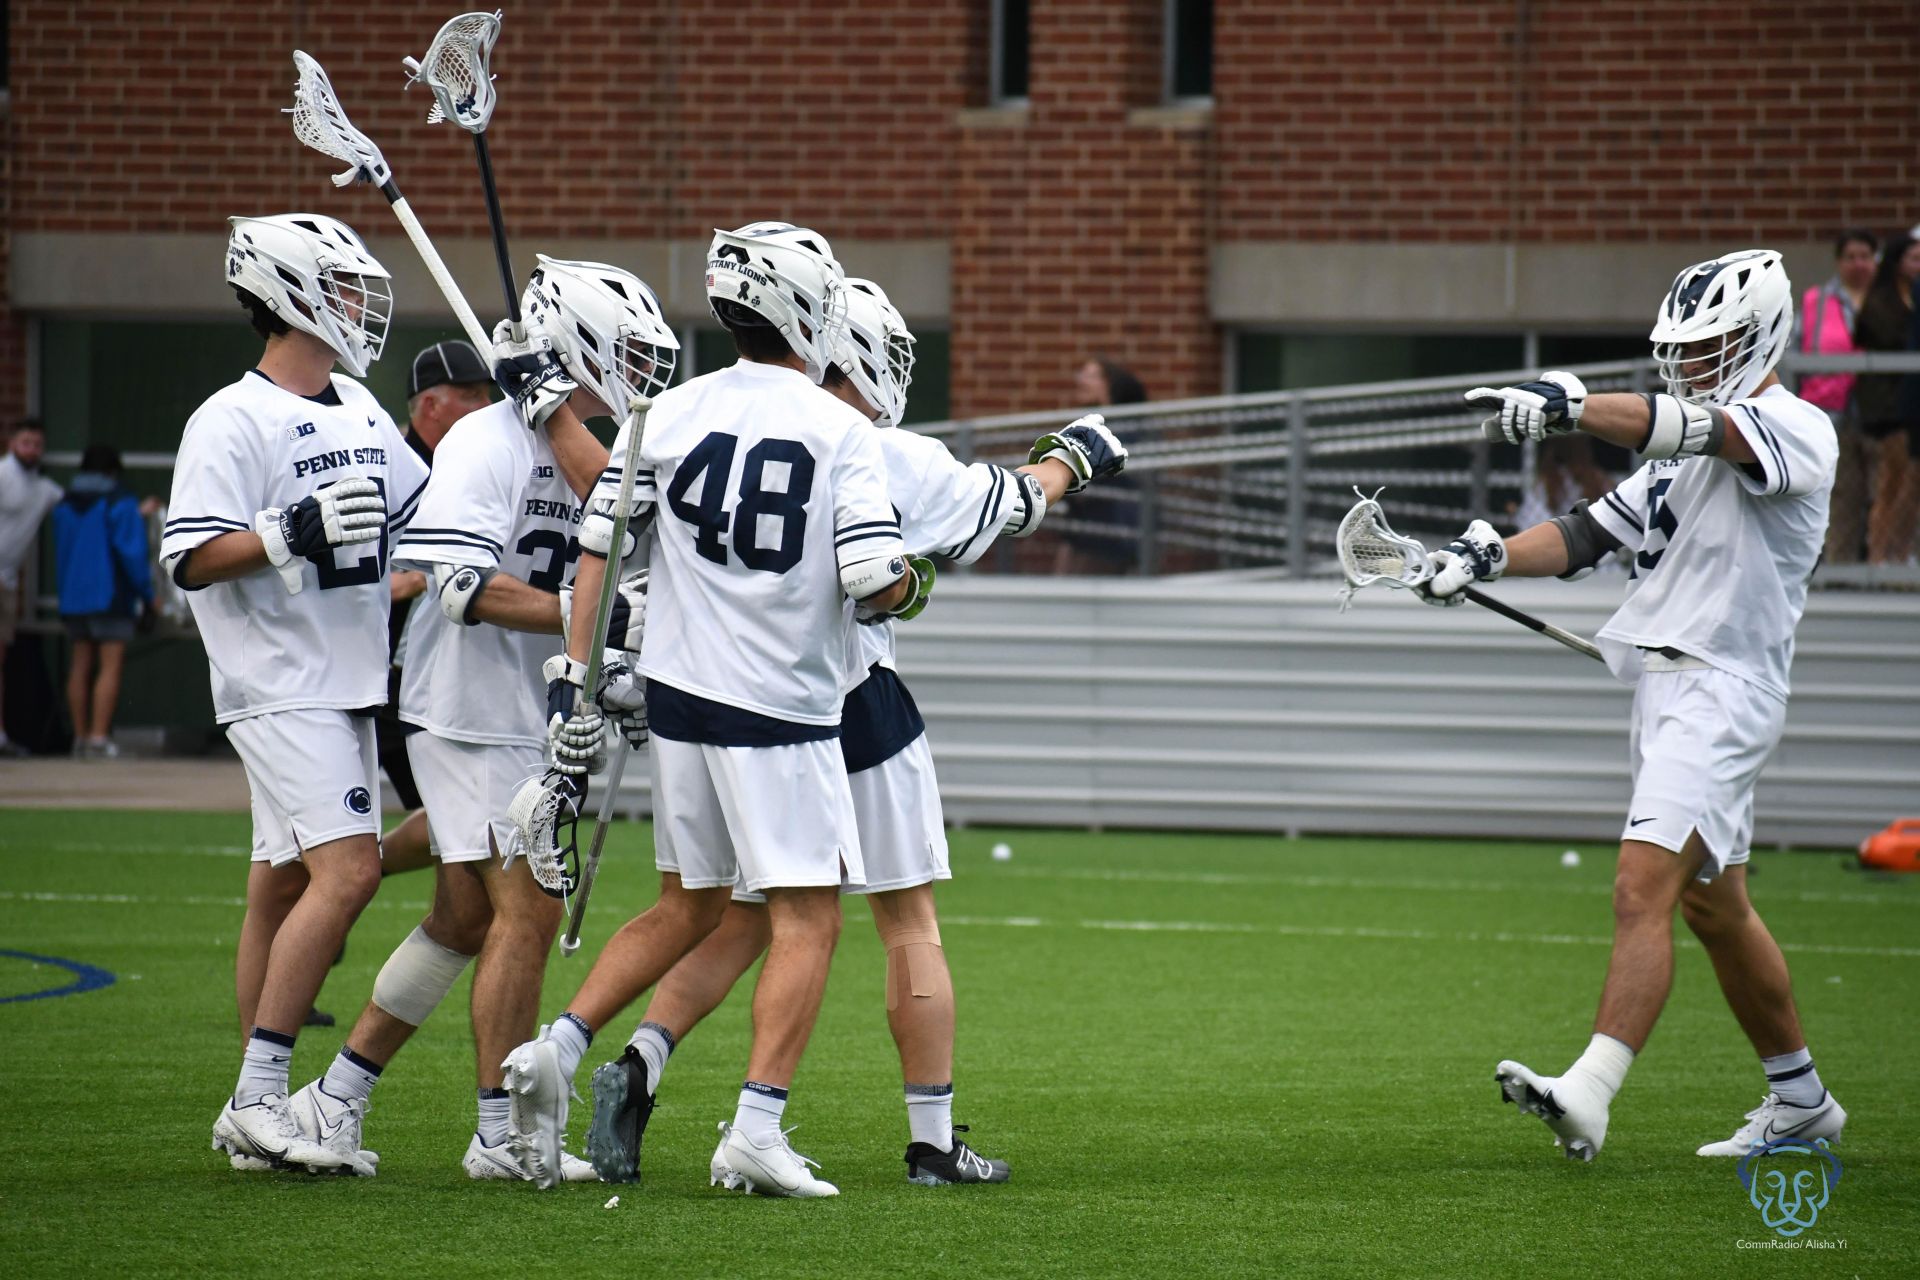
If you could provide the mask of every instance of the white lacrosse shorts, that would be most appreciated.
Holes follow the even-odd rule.
[[[1781,737],[1786,711],[1785,702],[1740,677],[1715,668],[1647,672],[1637,681],[1629,748],[1635,789],[1622,839],[1644,841],[1679,853],[1694,830],[1699,830],[1709,858],[1698,879],[1708,883],[1728,867],[1748,862],[1751,847],[1755,785],[1761,769]]]
[[[777,746],[729,747],[664,739],[655,734],[650,745],[657,869],[677,873],[686,889],[740,886],[751,891],[864,883],[862,854],[852,799],[837,739],[825,739]]]
[[[450,739],[422,730],[407,736],[408,755],[428,823],[430,848],[434,857],[447,864],[478,861],[507,853],[514,828],[505,815],[520,785],[544,772],[544,747],[526,744],[481,744]]]
[[[379,834],[378,772],[373,719],[334,709],[293,709],[244,718],[228,725],[228,737],[245,767],[250,792],[254,831],[251,860],[280,867],[298,860],[302,851],[350,836]]]
[[[877,765],[848,775],[866,878],[865,885],[844,885],[847,893],[865,894],[900,890],[951,878],[949,851],[933,759],[925,733],[899,752]],[[763,904],[766,895],[736,887],[734,901]]]

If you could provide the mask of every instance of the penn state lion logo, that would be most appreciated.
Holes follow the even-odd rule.
[[[1784,1238],[1795,1238],[1815,1225],[1820,1211],[1826,1207],[1843,1171],[1838,1158],[1825,1145],[1784,1138],[1755,1148],[1740,1160],[1736,1172],[1764,1223]],[[1778,1157],[1803,1155],[1814,1157],[1812,1164],[1788,1163]],[[1771,1155],[1763,1169],[1757,1162]]]

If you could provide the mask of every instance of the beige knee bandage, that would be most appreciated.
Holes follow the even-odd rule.
[[[472,958],[441,946],[426,933],[423,926],[417,926],[390,956],[376,978],[372,998],[373,1003],[388,1014],[410,1026],[419,1027],[451,990]]]
[[[885,939],[887,963],[887,1010],[892,1011],[898,1008],[903,987],[915,997],[930,998],[937,994],[941,941],[937,922],[899,926],[889,931]]]

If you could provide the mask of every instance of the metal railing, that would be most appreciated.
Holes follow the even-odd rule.
[[[1450,538],[1475,517],[1509,529],[1535,483],[1536,450],[1490,446],[1480,434],[1478,414],[1461,403],[1465,388],[1529,380],[1537,371],[1510,371],[1107,407],[1103,412],[1130,448],[1126,475],[1061,504],[1028,545],[1001,544],[987,561],[992,568],[1015,572],[1156,573],[1253,570],[1300,579],[1337,575],[1333,538],[1340,517],[1352,505],[1354,489],[1388,488],[1387,508],[1398,530],[1426,540]],[[929,423],[913,429],[944,440],[961,459],[1018,464],[1037,433],[1060,426],[1077,409]],[[1920,353],[1868,353],[1863,355],[1788,357],[1782,372],[1920,373]],[[1652,390],[1661,385],[1651,359],[1573,366],[1591,392]],[[1828,566],[1822,581],[1853,586],[1920,583],[1920,570],[1894,565]],[[1617,478],[1635,464],[1630,454],[1617,449],[1610,470]]]
[[[1387,508],[1397,529],[1426,541],[1449,539],[1473,518],[1485,517],[1507,530],[1535,482],[1536,450],[1489,446],[1460,396],[1464,388],[1532,379],[1535,369],[1113,406],[1103,411],[1130,446],[1126,475],[1059,505],[1033,540],[997,545],[986,566],[1003,572],[1129,574],[1247,571],[1302,579],[1337,575],[1333,533],[1358,489],[1387,488]],[[1022,462],[1034,437],[1073,418],[1080,410],[1062,409],[919,425],[914,430],[946,441],[958,458],[1010,464]],[[1920,352],[1816,356],[1789,354],[1781,366],[1790,381],[1805,373],[1920,373]],[[1831,563],[1843,556],[1830,556],[1817,582],[1844,586],[1920,585],[1920,572],[1901,555],[1882,565]],[[1646,391],[1660,385],[1651,359],[1573,366],[1591,391]],[[129,471],[171,470],[172,453],[140,452],[124,455]],[[1903,500],[1920,505],[1920,463]],[[77,453],[49,453],[54,466],[77,465]],[[1617,450],[1616,475],[1633,465],[1630,455]]]

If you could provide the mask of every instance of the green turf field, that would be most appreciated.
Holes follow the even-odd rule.
[[[1778,1251],[1728,1163],[1694,1157],[1696,1144],[1727,1136],[1764,1084],[1697,948],[1683,945],[1672,1004],[1614,1108],[1606,1151],[1592,1167],[1560,1160],[1543,1125],[1497,1103],[1492,1067],[1504,1055],[1559,1071],[1584,1044],[1606,956],[1611,858],[1589,846],[1583,867],[1560,867],[1560,846],[1023,831],[954,833],[955,882],[940,893],[961,1011],[956,1118],[1015,1169],[1007,1187],[926,1190],[904,1182],[905,1125],[881,998],[883,960],[862,907],[853,901],[826,1006],[792,1096],[797,1143],[843,1191],[831,1202],[750,1201],[706,1186],[715,1122],[730,1117],[746,1053],[746,1000],[738,994],[676,1053],[647,1142],[643,1187],[558,1189],[468,1183],[459,1167],[474,1110],[463,983],[376,1090],[366,1140],[383,1158],[374,1181],[232,1173],[207,1133],[238,1064],[230,979],[248,826],[243,816],[0,811],[0,947],[94,964],[119,980],[89,994],[1,1004],[9,1175],[0,1180],[0,1254],[10,1275],[76,1274],[833,1276],[896,1275],[1913,1276],[1920,1273],[1920,1095],[1920,882],[1844,873],[1837,855],[1762,855],[1752,889],[1789,956],[1820,1069],[1851,1113],[1841,1181],[1808,1238],[1831,1247]],[[389,880],[359,926],[320,1003],[350,1023],[388,951],[423,914],[429,874]],[[651,898],[645,828],[621,827],[612,838],[581,958],[552,961],[546,1011],[560,1010],[603,936]],[[0,997],[67,984],[68,973],[0,957]],[[307,1032],[294,1062],[296,1084],[321,1071],[345,1030]],[[624,1027],[609,1029],[587,1066],[617,1050]],[[1012,842],[1010,863],[987,857],[998,839]]]

